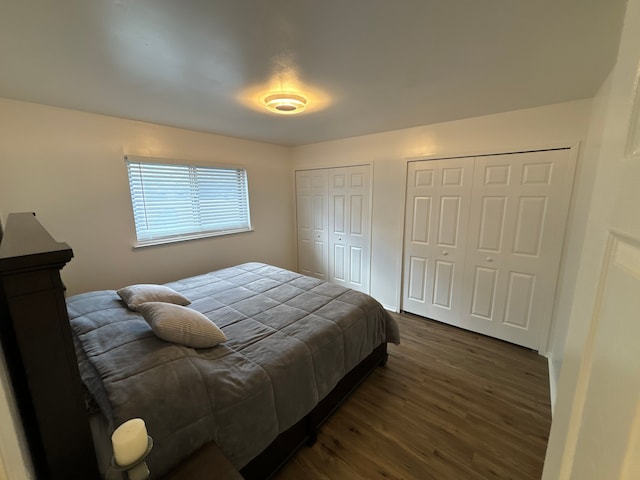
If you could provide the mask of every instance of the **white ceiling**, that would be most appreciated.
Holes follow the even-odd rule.
[[[617,49],[625,0],[56,0],[0,0],[0,97],[11,98],[286,145],[298,145],[591,97],[612,67]],[[297,116],[278,116],[257,107],[257,99],[270,84],[299,89],[310,94],[309,110]]]

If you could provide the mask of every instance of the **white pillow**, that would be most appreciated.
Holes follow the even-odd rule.
[[[148,302],[162,302],[185,306],[191,304],[190,300],[174,290],[168,287],[162,285],[148,284],[138,284],[125,287],[117,291],[117,293],[131,311],[138,311],[139,305]]]
[[[201,313],[187,307],[161,302],[147,302],[138,306],[139,311],[151,327],[156,336],[168,342],[176,343],[195,348],[209,348],[217,345],[227,340],[226,336],[214,323]]]

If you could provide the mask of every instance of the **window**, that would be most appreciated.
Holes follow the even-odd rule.
[[[132,156],[126,158],[137,239],[137,246],[143,246],[246,231],[251,230],[249,208],[247,178],[246,170],[239,168],[218,168],[179,164],[156,163],[134,160]]]

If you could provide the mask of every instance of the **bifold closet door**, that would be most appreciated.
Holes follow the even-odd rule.
[[[545,343],[551,318],[572,182],[567,178],[571,150],[559,150],[476,157],[470,217],[463,300],[464,315],[460,317],[459,326],[534,349]]]
[[[334,168],[328,170],[329,190],[329,265],[330,281],[369,294],[370,263],[371,199],[371,180],[370,165]]]
[[[465,259],[466,237],[473,172],[473,158],[409,162],[408,169],[405,232],[403,310],[456,325],[461,312],[463,277]]]
[[[404,264],[403,310],[538,350],[546,344],[552,312],[573,176],[573,158],[571,149],[556,150],[485,156],[473,158],[410,162],[408,166]]]
[[[329,280],[328,241],[328,173],[326,169],[316,170],[296,171],[296,202],[298,249],[298,266],[300,273],[325,280]]]

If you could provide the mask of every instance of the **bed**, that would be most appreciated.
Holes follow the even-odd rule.
[[[104,430],[108,433],[121,422],[133,417],[144,417],[155,445],[147,461],[156,479],[176,469],[203,445],[215,443],[245,478],[268,478],[301,445],[314,440],[318,427],[360,382],[375,368],[387,360],[386,343],[399,341],[397,324],[375,300],[361,293],[265,264],[250,263],[166,284],[192,301],[188,307],[212,319],[226,335],[227,341],[213,348],[195,349],[158,339],[139,313],[128,310],[114,291],[89,292],[66,299],[68,318],[64,318],[60,343],[75,351],[78,360],[66,370],[80,369],[70,375],[76,398],[82,382],[97,405]],[[52,446],[43,438],[39,447],[30,446],[37,465],[39,456],[49,457]],[[13,224],[29,224],[32,219],[22,216],[19,222],[8,223],[4,241],[15,236]],[[86,473],[74,477],[67,469],[66,477],[46,474],[51,478],[93,478]],[[10,249],[0,247],[0,274],[8,253]],[[47,270],[63,267],[62,259],[45,265]],[[3,346],[9,336],[21,337],[19,332],[3,332]],[[21,316],[10,308],[12,299],[5,300],[10,317]],[[54,252],[64,250],[49,237]],[[34,415],[41,424],[46,412]],[[21,356],[33,349],[21,346]],[[20,376],[20,369],[11,368],[13,376]],[[14,330],[20,330],[20,324],[13,319]],[[90,423],[86,414],[79,423]],[[33,273],[35,266],[30,260],[29,271]]]

